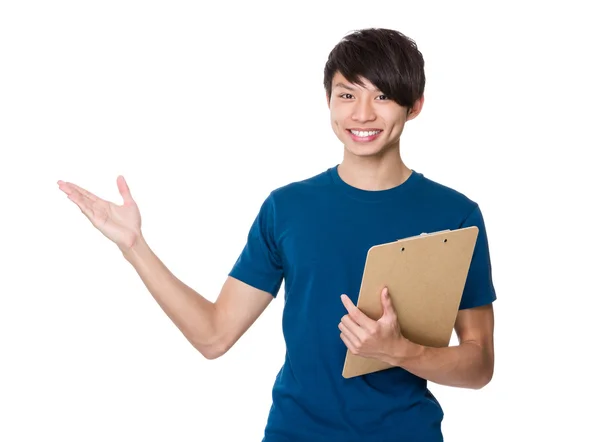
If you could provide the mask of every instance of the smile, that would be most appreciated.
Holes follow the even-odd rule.
[[[351,137],[355,141],[364,142],[368,142],[372,141],[378,137],[383,130],[364,131],[352,130],[349,129],[347,130]]]

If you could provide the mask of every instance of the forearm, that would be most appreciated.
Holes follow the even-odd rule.
[[[493,356],[478,344],[471,342],[464,342],[459,345],[439,348],[423,346],[403,339],[398,352],[402,357],[392,356],[392,364],[401,367],[417,376],[442,385],[478,389],[486,385],[491,379],[493,372]]]
[[[141,236],[131,249],[124,250],[123,254],[127,261],[132,265],[155,300],[163,310],[193,346],[201,352],[206,358],[213,358],[219,356],[219,338],[215,322],[215,304],[206,299],[177,278],[173,274],[150,248]]]

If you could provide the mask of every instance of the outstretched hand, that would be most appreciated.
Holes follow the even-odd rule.
[[[397,315],[386,286],[381,293],[381,299],[383,310],[382,316],[377,320],[373,320],[359,310],[345,294],[341,296],[341,300],[348,312],[341,320],[338,327],[341,332],[340,337],[346,346],[352,354],[368,358],[374,358],[390,363],[397,349],[404,341],[397,319]]]
[[[141,235],[141,216],[137,205],[132,196],[124,177],[120,175],[117,179],[117,187],[123,199],[123,205],[117,205],[102,199],[88,191],[70,182],[58,181],[59,188],[78,206],[81,211],[99,231],[116,244],[124,251],[132,247]]]

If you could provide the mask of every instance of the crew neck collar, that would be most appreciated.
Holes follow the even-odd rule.
[[[334,185],[347,195],[355,199],[367,202],[385,201],[398,196],[404,193],[411,188],[422,178],[422,174],[411,169],[411,173],[405,181],[394,187],[383,190],[366,190],[355,187],[347,183],[340,177],[338,169],[339,164],[328,169],[328,173]]]

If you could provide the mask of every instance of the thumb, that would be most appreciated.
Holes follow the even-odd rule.
[[[120,193],[123,198],[125,204],[135,203],[134,202],[130,190],[126,182],[124,177],[120,174],[117,178],[117,183],[118,189]]]
[[[383,309],[383,316],[395,316],[396,314],[395,310],[390,297],[388,288],[386,287],[382,290],[381,294],[381,298]]]

